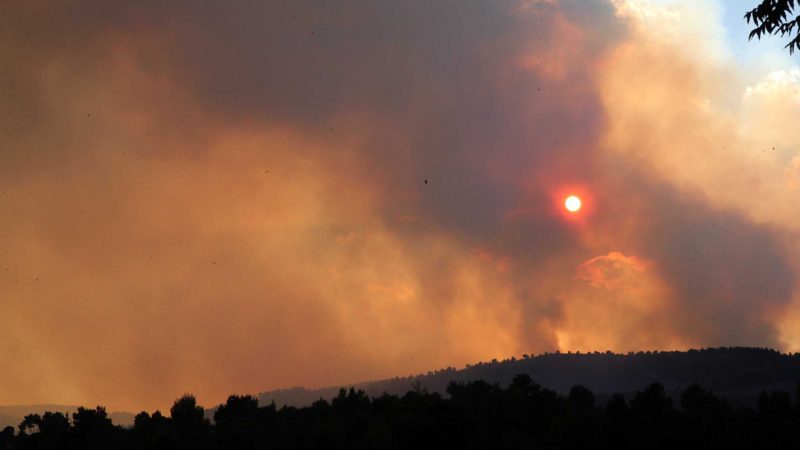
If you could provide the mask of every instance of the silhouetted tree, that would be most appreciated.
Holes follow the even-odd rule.
[[[197,405],[195,397],[187,394],[183,396],[174,403],[170,410],[170,417],[177,440],[179,449],[205,449],[211,447],[211,425],[208,419],[205,418],[205,413],[202,406]]]
[[[594,444],[597,438],[600,424],[594,408],[595,404],[595,398],[593,392],[582,386],[573,386],[565,402],[563,402],[554,424],[555,441],[560,443],[566,449],[585,449]]]
[[[583,410],[589,410],[593,408],[595,404],[595,396],[590,390],[583,386],[578,385],[571,388],[569,395],[569,400],[571,404],[578,409]]]
[[[13,427],[7,425],[0,433],[0,450],[7,450],[11,448],[15,435]]]
[[[33,449],[52,450],[69,448],[70,440],[68,435],[70,431],[70,423],[67,417],[63,414],[59,412],[45,412],[43,415],[33,414],[25,416],[20,426],[20,436],[18,448],[23,449]]]
[[[692,384],[681,393],[681,406],[683,411],[684,443],[693,448],[730,448],[735,444],[731,439],[735,429],[735,425],[732,420],[733,412],[727,402],[717,397],[711,392],[696,384]]]
[[[793,409],[790,395],[785,392],[762,392],[757,403],[757,411],[758,415],[757,422],[758,444],[763,448],[798,448],[797,433],[798,424]]]
[[[243,450],[261,448],[267,440],[267,434],[270,430],[271,424],[274,414],[274,408],[259,408],[257,400],[251,396],[239,396],[233,395],[228,397],[226,403],[218,407],[214,413],[215,429],[216,438],[222,449],[234,450],[239,449]]]
[[[107,414],[105,408],[98,406],[93,409],[79,407],[76,412],[72,415],[72,425],[71,434],[77,447],[84,449],[107,449],[120,448],[119,435],[121,431],[118,427],[114,426]]]
[[[176,447],[176,438],[172,432],[172,424],[170,420],[162,415],[159,411],[155,411],[152,416],[145,412],[138,413],[134,420],[134,424],[130,430],[130,439],[134,447],[140,449],[153,449],[162,450],[171,449]]]
[[[749,11],[744,16],[748,23],[752,23],[755,27],[750,31],[749,38],[755,37],[759,39],[764,35],[769,35],[794,36],[786,46],[792,54],[796,50],[800,50],[800,16],[795,16],[794,11],[796,4],[796,0],[763,0],[756,7]]]
[[[632,443],[634,448],[675,449],[675,411],[673,407],[671,398],[667,395],[663,385],[659,383],[653,383],[642,391],[636,393],[631,403],[631,408],[633,423]]]
[[[630,436],[631,432],[631,415],[629,407],[624,397],[620,394],[615,394],[607,404],[603,412],[603,416],[601,420],[601,442],[603,442],[602,448],[610,450],[624,450],[630,448],[631,442]]]
[[[18,427],[20,434],[29,435],[33,434],[38,433],[39,429],[39,425],[41,422],[41,418],[39,414],[27,414],[23,419],[23,420]]]

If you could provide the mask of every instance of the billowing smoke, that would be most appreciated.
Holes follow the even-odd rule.
[[[798,133],[786,127],[799,99],[796,72],[772,73],[750,87],[721,49],[715,9],[693,3],[668,7],[626,1],[444,1],[435,3],[352,1],[342,3],[181,1],[18,3],[3,6],[0,57],[6,69],[0,77],[0,317],[1,403],[102,403],[114,409],[163,408],[184,391],[210,406],[229,394],[296,385],[320,386],[398,375],[499,357],[552,350],[629,350],[716,345],[761,345],[793,350],[800,340],[789,306],[794,300],[798,179]],[[562,211],[564,196],[581,194],[585,207],[575,216]]]

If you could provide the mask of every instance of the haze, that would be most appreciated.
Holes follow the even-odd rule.
[[[0,16],[0,359],[0,404],[102,404],[113,410],[163,409],[186,391],[210,407],[229,395],[300,385],[316,387],[408,374],[483,360],[544,351],[673,349],[725,345],[771,346],[788,352],[800,349],[797,284],[800,222],[800,70],[778,38],[749,43],[742,16],[754,1],[569,0],[396,2],[123,1],[4,2]],[[568,218],[562,203],[569,194],[579,195],[584,207]]]

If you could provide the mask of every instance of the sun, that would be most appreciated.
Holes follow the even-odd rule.
[[[582,205],[581,199],[575,195],[571,195],[566,198],[564,204],[566,209],[570,212],[574,213],[580,210]]]

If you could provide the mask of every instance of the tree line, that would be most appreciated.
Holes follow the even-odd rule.
[[[481,381],[452,382],[444,396],[418,387],[401,396],[386,394],[372,398],[357,389],[342,390],[330,401],[321,399],[306,407],[278,407],[273,403],[260,407],[255,397],[233,395],[215,410],[212,423],[194,397],[187,394],[176,401],[167,415],[158,412],[138,414],[131,428],[114,425],[103,408],[80,408],[70,416],[59,412],[27,415],[16,430],[9,426],[0,433],[0,449],[195,449],[199,450],[298,449],[783,449],[800,449],[800,385],[796,394],[778,391],[762,392],[753,408],[731,406],[726,400],[695,384],[686,388],[674,402],[658,382],[627,396],[615,395],[601,405],[589,389],[576,385],[565,396],[536,384],[527,374],[520,374],[506,387]]]
[[[591,389],[602,404],[616,392],[633,392],[656,381],[663,384],[668,394],[678,399],[682,390],[692,383],[697,383],[725,398],[733,405],[754,406],[762,389],[793,391],[800,374],[800,354],[786,354],[767,348],[737,347],[721,347],[683,351],[645,351],[617,354],[610,352],[554,352],[468,364],[460,369],[451,367],[414,375],[359,383],[354,386],[374,398],[386,392],[403,396],[416,381],[432,392],[445,393],[449,383],[453,381],[464,382],[480,380],[507,386],[517,374],[526,373],[535,378],[538,383],[560,392],[568,392],[573,385],[582,385]],[[322,388],[316,389],[292,388],[265,392],[258,395],[260,404],[267,404],[274,400],[280,405],[287,404],[298,407],[310,406],[318,398],[330,399],[337,395],[339,388]]]

